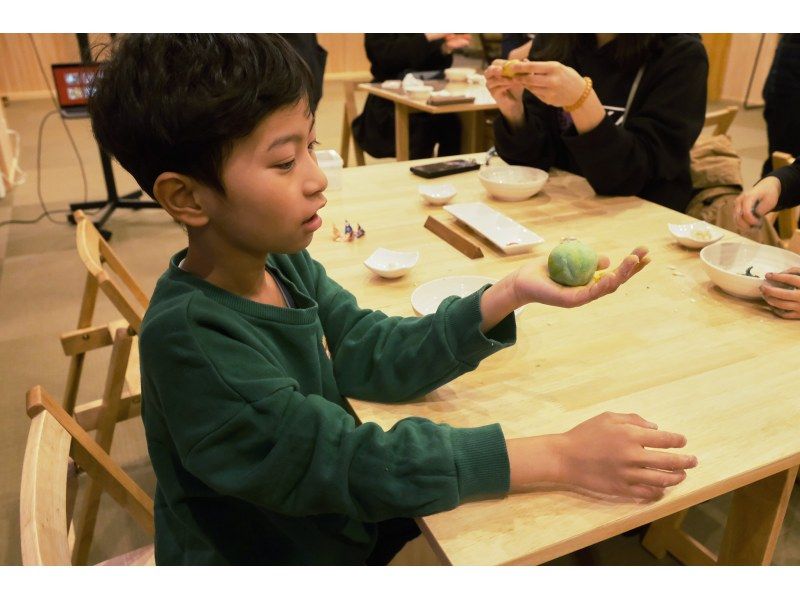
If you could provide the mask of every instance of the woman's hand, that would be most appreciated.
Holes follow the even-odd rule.
[[[587,285],[576,287],[567,287],[554,282],[541,264],[529,264],[520,268],[514,275],[514,288],[520,305],[534,302],[561,307],[578,307],[613,292],[643,268],[649,261],[647,247],[636,247],[620,264],[613,272],[604,273],[597,281],[592,280]],[[598,258],[598,269],[602,270],[609,266],[610,260],[604,256]]]
[[[515,77],[511,78],[502,75],[503,66],[507,61],[498,58],[485,70],[486,84],[487,88],[494,99],[501,113],[512,128],[520,127],[524,121],[524,110],[522,100],[524,88],[520,81]]]
[[[761,220],[763,216],[774,209],[777,204],[781,191],[781,184],[778,178],[768,175],[749,190],[744,192],[737,197],[735,207],[735,221],[740,230],[761,225]]]
[[[586,87],[586,83],[583,77],[574,69],[554,61],[548,62],[521,62],[512,66],[511,69],[515,75],[514,80],[518,81],[545,104],[557,107],[571,106],[580,99]]]
[[[768,281],[779,283],[789,288],[783,288],[766,284],[760,287],[764,299],[776,315],[788,319],[800,319],[800,267],[793,267],[781,273],[767,273],[766,277]]]

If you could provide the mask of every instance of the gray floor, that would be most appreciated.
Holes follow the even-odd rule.
[[[74,249],[74,229],[64,224],[64,214],[56,214],[54,224],[45,219],[34,225],[0,226],[0,406],[4,432],[0,444],[0,460],[5,466],[0,472],[0,564],[20,564],[19,531],[19,484],[28,423],[24,410],[24,393],[35,384],[42,384],[54,395],[62,395],[69,362],[59,347],[58,334],[75,326],[85,273]],[[184,245],[184,233],[160,211],[116,212],[107,227],[114,233],[113,246],[147,291],[151,291],[169,256]],[[28,180],[0,201],[0,220],[35,218],[40,212],[36,175],[37,133],[41,120],[52,106],[46,100],[13,102],[5,108],[10,127],[20,132],[22,140],[22,166],[27,172]],[[77,160],[60,119],[51,116],[44,129],[42,143],[41,193],[50,209],[64,208],[68,202],[81,200],[85,196]],[[620,536],[557,560],[553,564],[653,565],[676,564],[670,557],[658,561],[640,547],[638,535]],[[742,158],[745,181],[751,185],[757,178],[766,154],[766,137],[760,110],[740,111],[730,133]],[[141,424],[137,420],[119,426],[112,453],[150,493],[155,484],[147,459]],[[103,506],[92,560],[139,546],[145,540],[113,505]],[[342,97],[339,83],[328,83],[317,115],[318,135],[323,148],[339,148],[342,112]],[[722,497],[693,509],[685,525],[714,549],[720,542],[728,498]],[[87,171],[88,198],[102,198],[104,189],[101,170],[87,120],[75,120],[68,123]],[[795,492],[773,562],[781,564],[800,564],[800,499]],[[89,356],[80,400],[95,398],[102,390],[108,351]],[[132,178],[116,166],[116,181],[122,194],[136,188]],[[98,306],[97,321],[115,318],[113,307],[101,300]]]

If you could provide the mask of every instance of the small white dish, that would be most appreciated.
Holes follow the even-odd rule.
[[[706,222],[700,221],[684,224],[668,224],[667,226],[670,232],[680,245],[690,248],[701,248],[716,242],[720,240],[724,235],[723,230]]]
[[[432,280],[421,285],[412,293],[411,300],[412,306],[417,313],[424,316],[434,313],[445,298],[452,296],[464,297],[473,293],[485,285],[497,283],[497,279],[481,276],[451,276]],[[514,311],[517,315],[523,311],[524,306]]]
[[[781,272],[793,266],[800,266],[800,255],[783,249],[766,245],[731,242],[711,244],[701,250],[699,255],[704,269],[709,278],[724,291],[737,297],[753,299],[761,297],[760,286],[766,283],[765,274],[769,272]]]
[[[452,67],[444,70],[445,77],[448,81],[457,82],[465,82],[469,76],[476,74],[476,69],[464,67]]]
[[[518,254],[529,250],[535,245],[544,242],[543,238],[512,219],[484,204],[479,202],[473,203],[462,203],[443,207],[446,211],[490,241],[506,254]]]
[[[548,173],[543,170],[531,167],[508,165],[499,165],[495,166],[485,166],[479,172],[479,180],[486,190],[496,199],[506,201],[519,201],[527,199],[539,192],[545,185],[549,177]]]
[[[428,99],[434,90],[433,86],[425,85],[420,85],[422,86],[408,87],[405,89],[407,96],[411,99],[415,100],[424,101]]]
[[[407,252],[395,251],[383,248],[378,248],[364,261],[364,265],[373,272],[384,278],[398,278],[404,275],[418,262],[419,256],[419,252]]]
[[[444,184],[427,184],[419,185],[418,189],[425,203],[429,205],[438,206],[444,205],[450,202],[452,198],[456,195],[457,191],[454,185],[446,183]]]
[[[467,83],[474,85],[486,85],[486,79],[484,75],[480,74],[473,74],[467,76]]]
[[[381,83],[381,88],[386,89],[397,90],[401,88],[402,82],[399,80],[386,80]]]

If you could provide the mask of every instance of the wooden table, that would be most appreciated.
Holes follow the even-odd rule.
[[[635,412],[667,429],[687,435],[687,451],[698,456],[700,465],[658,502],[641,504],[590,497],[567,489],[552,488],[469,504],[420,520],[425,534],[444,564],[539,564],[647,523],[662,520],[651,527],[644,545],[661,557],[666,549],[687,563],[770,563],[800,459],[800,396],[797,385],[797,348],[800,326],[773,316],[761,302],[735,299],[712,285],[702,270],[697,251],[678,247],[666,229],[667,222],[690,222],[692,218],[633,197],[596,197],[585,179],[555,171],[541,194],[516,204],[494,201],[485,194],[474,171],[446,177],[459,191],[453,202],[482,201],[545,237],[532,253],[509,257],[480,240],[485,257],[472,261],[422,227],[429,213],[451,222],[446,211],[421,205],[416,186],[424,181],[408,172],[409,162],[345,169],[343,190],[329,193],[323,226],[309,249],[316,258],[366,306],[404,317],[414,315],[409,296],[419,284],[447,275],[468,274],[502,277],[530,259],[543,260],[562,237],[576,236],[617,262],[637,244],[648,245],[653,262],[613,295],[574,311],[530,304],[518,318],[518,343],[484,361],[478,369],[426,396],[406,404],[385,405],[354,400],[350,403],[361,421],[375,421],[386,430],[402,417],[419,416],[468,428],[499,421],[507,438],[561,432],[602,411]],[[719,557],[679,530],[682,509],[736,490]],[[361,262],[378,247],[421,252],[419,263],[404,279],[378,279]],[[329,232],[334,221],[341,230],[345,218],[366,228],[366,237],[351,243],[334,243]]]
[[[424,84],[433,86],[435,90],[446,90],[455,95],[471,95],[475,97],[475,102],[435,106],[430,105],[423,101],[410,99],[403,90],[382,89],[380,83],[366,83],[358,85],[360,89],[393,102],[395,106],[395,122],[396,158],[399,162],[409,160],[409,115],[414,112],[425,112],[431,114],[439,114],[458,113],[462,121],[462,150],[466,152],[478,152],[484,150],[486,112],[496,110],[498,106],[484,84],[469,84],[465,83],[425,80]]]

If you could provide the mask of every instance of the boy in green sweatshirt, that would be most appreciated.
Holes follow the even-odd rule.
[[[534,481],[573,484],[598,492],[655,499],[684,478],[695,457],[645,449],[683,447],[684,437],[660,430],[637,415],[602,414],[563,434],[506,440],[498,424],[465,430],[415,417],[401,420],[388,432],[369,422],[357,426],[343,397],[400,402],[428,392],[477,367],[481,360],[515,341],[514,309],[532,301],[571,308],[614,291],[646,263],[646,249],[635,249],[614,272],[583,288],[562,288],[528,266],[467,297],[445,299],[434,315],[403,319],[362,308],[305,250],[318,228],[327,180],[315,161],[314,107],[309,104],[312,81],[307,66],[278,35],[123,35],[98,78],[90,108],[96,138],[188,232],[188,247],[173,257],[155,289],[141,332],[142,412],[150,455],[156,475],[156,561],[160,564],[385,564],[417,531],[411,518],[451,509],[468,500],[523,490]]]

